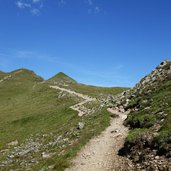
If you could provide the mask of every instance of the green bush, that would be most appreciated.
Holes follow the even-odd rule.
[[[128,135],[126,139],[126,142],[132,142],[138,138],[140,134],[147,132],[148,129],[146,129],[142,128],[144,129],[138,128],[137,129],[131,130]]]
[[[131,101],[126,108],[126,110],[131,108],[131,109],[136,107],[139,106],[139,98],[136,99]]]
[[[148,128],[152,126],[153,126],[153,125],[156,121],[156,117],[157,119],[156,115],[151,114],[147,114],[139,113],[137,114],[130,114],[128,117],[128,118],[125,123],[126,125],[130,125],[130,127],[135,128]]]
[[[156,148],[158,149],[160,154],[166,154],[168,150],[169,151],[170,151],[169,148],[171,149],[171,129],[169,130],[165,130],[160,132],[159,134],[154,140]]]

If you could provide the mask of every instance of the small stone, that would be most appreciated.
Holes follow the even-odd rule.
[[[55,165],[51,165],[47,167],[49,168],[47,169],[54,169]]]
[[[18,144],[18,140],[14,140],[16,141],[13,141],[9,143],[8,142],[8,146],[17,146]]]
[[[156,161],[157,160],[161,158],[158,156],[155,157]]]
[[[53,153],[47,153],[43,152],[42,154],[42,158],[47,159],[47,158],[51,158],[53,155]]]
[[[78,128],[79,129],[83,129],[84,127],[84,123],[80,122],[79,121],[77,129]]]
[[[12,159],[16,156],[12,155],[9,155],[8,158],[10,159]]]
[[[42,168],[38,171],[45,171],[45,168]]]
[[[2,161],[2,164],[7,165],[8,163],[8,161]]]

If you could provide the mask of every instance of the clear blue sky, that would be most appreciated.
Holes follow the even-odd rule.
[[[10,71],[19,68],[27,68],[33,70],[38,74],[46,79],[61,71],[62,71],[82,83],[105,86],[132,86],[143,76],[147,74],[159,64],[163,59],[171,59],[171,0],[0,0],[0,70],[5,71]]]

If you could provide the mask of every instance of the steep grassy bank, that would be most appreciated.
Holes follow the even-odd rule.
[[[124,110],[130,110],[128,117],[125,122],[125,125],[129,127],[130,131],[125,143],[124,148],[120,150],[120,155],[125,155],[131,159],[136,165],[137,169],[156,170],[169,170],[171,167],[171,76],[171,61],[164,61],[150,74],[141,80],[133,89],[128,92],[125,92],[121,100],[121,106],[118,107]]]

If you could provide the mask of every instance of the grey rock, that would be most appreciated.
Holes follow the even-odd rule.
[[[152,79],[153,82],[157,81],[157,79],[158,78],[154,77]]]
[[[156,161],[157,160],[161,158],[159,156],[155,156]]]
[[[42,154],[42,158],[45,159],[51,158],[54,154],[55,153],[47,153],[43,152]]]
[[[84,123],[80,122],[79,121],[77,129],[78,128],[79,129],[83,129],[84,127]]]
[[[9,143],[8,142],[8,146],[17,146],[18,144],[18,140],[14,140],[16,141],[13,141]]]
[[[49,167],[47,168],[51,170],[55,168],[55,165],[50,165],[51,166],[47,166]]]

